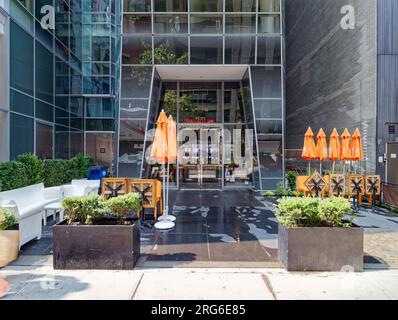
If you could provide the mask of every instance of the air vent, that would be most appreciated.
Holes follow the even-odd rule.
[[[395,135],[396,133],[396,126],[394,125],[389,125],[388,128],[388,133],[392,135]]]

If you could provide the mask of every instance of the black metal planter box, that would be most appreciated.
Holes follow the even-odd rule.
[[[140,255],[140,228],[138,219],[133,225],[67,225],[64,220],[57,224],[53,228],[53,263],[54,269],[99,269],[122,270],[128,270],[133,269]]]
[[[278,232],[278,256],[288,271],[354,271],[356,272],[363,271],[363,256],[364,234],[363,229],[359,227],[345,228],[302,227],[296,228],[287,228],[279,223]]]

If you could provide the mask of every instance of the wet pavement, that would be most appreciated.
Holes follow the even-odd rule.
[[[170,195],[171,213],[177,217],[176,226],[168,231],[159,231],[154,228],[153,214],[148,209],[141,230],[141,257],[137,266],[144,267],[255,267],[263,268],[283,267],[277,258],[277,221],[273,213],[275,206],[260,194],[249,190],[205,191],[172,191]],[[365,228],[365,237],[364,256],[365,268],[398,268],[398,215],[379,208],[374,213],[370,208],[363,207],[358,214],[355,223]],[[19,259],[11,264],[19,266],[52,265],[52,227],[54,223],[50,217],[46,225],[43,229],[42,238],[38,241],[32,241],[22,247]]]
[[[281,266],[277,256],[277,238],[278,226],[273,212],[263,205],[250,190],[235,190],[231,191],[178,191],[173,194],[172,201],[172,214],[177,218],[175,227],[168,231],[158,231],[153,229],[149,232],[142,232],[142,244],[144,256],[140,261],[140,265],[155,266],[183,265],[189,267],[197,265],[232,267],[238,263],[246,266],[252,262],[257,266]],[[193,202],[197,206],[192,206]]]

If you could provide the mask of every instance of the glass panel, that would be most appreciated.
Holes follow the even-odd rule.
[[[229,83],[227,81],[224,85],[224,123],[245,123],[245,118],[242,93],[240,83],[238,82],[233,82]]]
[[[69,114],[67,111],[57,108],[55,108],[55,122],[60,125],[69,126]]]
[[[67,127],[59,126],[55,126],[55,158],[58,159],[69,159],[69,149],[70,151],[69,144],[69,130]]]
[[[257,42],[257,64],[281,64],[281,37],[277,36],[278,37],[258,37]]]
[[[144,37],[123,37],[122,52],[122,64],[152,64],[152,37],[142,36]]]
[[[162,83],[162,88],[160,96],[159,108],[155,111],[157,115],[162,109],[167,113],[165,114],[169,114],[173,116],[173,118],[177,120],[177,103],[178,105],[177,99],[177,83],[175,82],[166,82]],[[181,99],[180,104],[189,103],[190,101],[186,98],[188,97],[185,97]]]
[[[282,100],[262,100],[254,99],[254,103],[256,118],[258,119],[262,118],[266,118],[281,119],[282,117]]]
[[[91,44],[91,50],[90,61],[110,61],[110,41],[109,37],[92,37],[90,42]]]
[[[26,29],[33,33],[33,18],[28,12],[28,11],[23,8],[20,3],[22,3],[29,11],[33,12],[33,0],[21,0],[19,1],[15,0],[10,2],[10,12],[12,17]]]
[[[120,123],[119,150],[119,170],[118,175],[125,177],[140,177],[145,133],[146,125],[146,120],[121,120]]]
[[[94,162],[98,165],[102,165],[108,167],[111,174],[113,174],[114,170],[114,162],[113,164],[114,156],[114,135],[111,133],[86,133],[85,137],[86,141],[86,151],[85,149],[86,154],[91,156],[94,158]]]
[[[120,117],[121,119],[125,118],[146,119],[147,117],[148,104],[148,100],[144,99],[146,100],[121,100],[120,103]]]
[[[45,44],[48,48],[53,49],[53,37],[51,33],[41,28],[41,27],[40,23],[36,21],[36,29],[35,27],[36,38],[40,40]],[[68,33],[66,32],[66,40],[62,38],[60,40],[67,41],[68,37]],[[58,28],[58,26],[55,27]],[[65,32],[63,33],[64,35],[65,33]],[[66,42],[67,44],[68,44],[68,42]]]
[[[34,64],[33,57],[33,38],[29,35],[13,22],[11,22],[10,27],[10,85],[16,89],[23,91],[33,96],[33,68]]]
[[[70,149],[70,156],[73,157],[78,154],[81,153],[81,154],[84,153],[83,146],[84,140],[84,136],[83,132],[79,131],[71,130],[70,135],[70,140],[71,144]]]
[[[78,129],[83,130],[83,118],[81,116],[73,115],[75,114],[70,114],[70,126],[76,129]]]
[[[70,100],[70,112],[73,114],[80,115],[78,116],[83,116],[84,109],[83,104],[83,99],[81,98],[71,97]]]
[[[256,10],[256,0],[225,0],[225,11],[228,12],[255,12]]]
[[[111,93],[110,88],[110,78],[108,77],[84,77],[83,80],[83,93],[86,94],[109,94]]]
[[[35,116],[38,118],[51,122],[55,121],[54,120],[54,108],[53,106],[43,102],[36,100],[36,106],[35,110],[36,110]]]
[[[263,190],[276,190],[278,186],[278,185],[283,184],[283,179],[262,179],[262,186]]]
[[[178,104],[179,110],[179,122],[192,123],[209,123],[222,122],[222,96],[221,83],[210,82],[204,83],[184,82],[186,83],[180,83],[180,92]]]
[[[222,12],[223,10],[223,0],[190,0],[190,11],[193,12]]]
[[[36,41],[36,84],[36,97],[46,101],[53,104],[54,94],[54,87],[53,62],[53,54],[46,49],[40,44]]]
[[[114,131],[114,120],[112,119],[86,119],[85,124],[85,129],[88,131]]]
[[[244,37],[225,37],[225,64],[255,64],[255,37],[246,36]]]
[[[123,11],[126,12],[150,12],[151,10],[151,0],[124,0],[123,3]]]
[[[225,33],[255,33],[256,31],[256,15],[252,14],[238,15],[234,14],[232,15],[226,15],[225,18]]]
[[[283,177],[283,168],[282,145],[282,139],[270,140],[262,140],[260,137],[258,141],[259,148],[260,162],[260,166],[261,174],[262,178],[277,177]]]
[[[53,158],[53,127],[39,123],[36,123],[36,153],[39,158],[44,159],[49,159]]]
[[[155,10],[153,11],[160,12],[187,12],[187,0],[154,0],[154,4]]]
[[[223,64],[223,41],[222,37],[191,37],[191,48],[190,52],[191,58],[191,64]]]
[[[10,109],[14,111],[28,115],[33,116],[34,112],[33,98],[31,98],[26,95],[20,93],[11,89],[10,92]]]
[[[123,17],[123,33],[152,33],[151,19],[151,15],[137,15],[125,14]]]
[[[110,75],[111,73],[111,64],[109,63],[84,63],[83,66],[83,74],[88,75]]]
[[[280,27],[280,16],[278,15],[259,15],[258,18],[258,33],[277,33],[279,34],[281,32]]]
[[[86,117],[91,118],[111,118],[115,117],[114,102],[112,99],[98,98],[90,98],[86,100]]]
[[[200,33],[205,34],[222,33],[223,31],[223,16],[221,15],[191,15],[191,33]]]
[[[188,20],[188,16],[186,15],[154,15],[154,33],[187,33]]]
[[[152,67],[129,67],[123,66],[122,71],[121,94],[122,98],[149,98],[150,87],[152,74]]]
[[[188,64],[188,37],[155,37],[154,42],[155,49],[154,52],[155,64]]]
[[[256,126],[258,135],[259,134],[282,134],[282,120],[256,120]]]
[[[33,153],[34,143],[33,136],[34,138],[34,128],[33,119],[15,114],[11,113],[10,116],[10,159],[15,159],[19,155],[23,153]]]
[[[258,0],[259,10],[259,12],[280,12],[280,0]]]
[[[253,94],[254,98],[282,98],[281,87],[281,67],[251,67],[252,82],[253,88]]]

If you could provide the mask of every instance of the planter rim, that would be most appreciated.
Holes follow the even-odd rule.
[[[131,227],[135,225],[135,224],[141,220],[138,219],[133,222],[135,223],[129,224],[131,225],[117,224],[90,224],[92,225],[87,224],[73,225],[69,225],[66,223],[67,219],[63,219],[54,225],[54,227]]]
[[[352,229],[356,230],[361,229],[365,229],[361,226],[356,225],[352,225],[351,227],[288,227],[279,222],[278,221],[278,225],[282,226],[284,228],[289,230],[304,229],[332,229],[339,230],[352,230]]]

